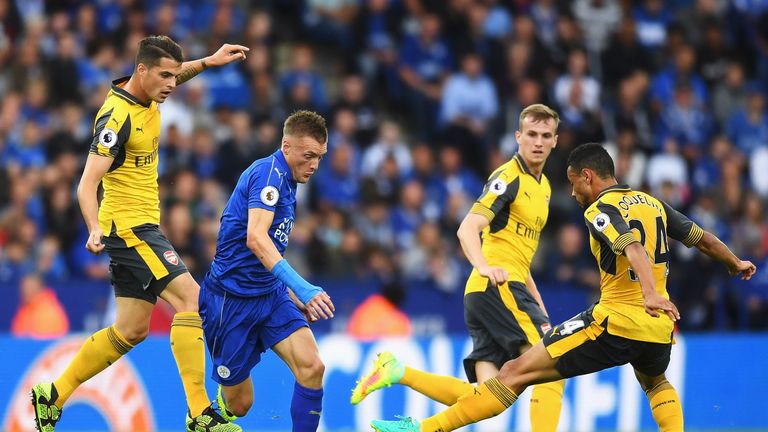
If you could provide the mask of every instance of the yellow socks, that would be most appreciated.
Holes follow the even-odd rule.
[[[209,406],[210,402],[204,385],[205,381],[205,349],[203,337],[202,320],[197,312],[180,312],[175,315],[173,320],[170,334],[171,348],[177,364],[182,381],[191,415],[193,418],[201,414],[203,410]]]
[[[471,423],[495,416],[501,413],[516,401],[518,395],[507,387],[495,377],[476,387],[473,391],[461,396],[455,404],[442,412],[421,422],[421,432],[448,432]]]
[[[554,432],[557,430],[562,404],[562,397],[565,383],[565,379],[552,382],[534,385],[532,392],[530,411],[530,419],[533,432]]]
[[[404,374],[399,383],[409,387],[428,397],[433,400],[449,406],[456,403],[459,397],[473,390],[474,386],[471,384],[453,377],[434,374],[422,371],[405,366]]]
[[[666,380],[665,380],[646,392],[651,408],[653,417],[659,427],[661,432],[682,432],[684,429],[684,425],[682,409],[679,397],[673,386]]]
[[[134,347],[112,326],[94,333],[81,347],[64,372],[54,383],[59,396],[55,403],[60,409],[77,387],[100,372],[108,367]]]

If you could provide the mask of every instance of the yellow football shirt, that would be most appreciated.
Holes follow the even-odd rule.
[[[674,324],[665,313],[656,318],[652,317],[645,312],[643,298],[639,282],[623,252],[625,247],[636,241],[642,243],[650,260],[657,293],[669,299],[666,287],[669,263],[668,237],[678,240],[690,247],[698,243],[703,235],[703,229],[662,201],[642,192],[634,191],[625,185],[615,185],[601,192],[596,201],[585,210],[584,215],[590,234],[590,246],[600,268],[601,280],[601,297],[593,312],[593,316],[598,323],[608,318],[608,333],[643,342],[670,343]]]
[[[129,78],[125,77],[115,81],[96,117],[93,138],[90,148],[90,153],[113,158],[113,163],[102,180],[104,193],[99,212],[99,224],[105,235],[109,235],[114,224],[118,232],[143,224],[159,224],[160,217],[158,185],[158,152],[160,129],[160,113],[155,102],[145,105],[122,88]]]
[[[541,232],[548,218],[549,204],[551,189],[548,179],[542,174],[539,179],[533,176],[518,153],[512,159],[500,167],[490,176],[482,193],[470,211],[485,217],[491,222],[483,231],[482,252],[489,265],[503,267],[510,273],[509,280],[524,283],[529,275],[531,262],[537,249]],[[484,291],[487,285],[487,278],[482,277],[474,269],[467,283],[465,293]]]

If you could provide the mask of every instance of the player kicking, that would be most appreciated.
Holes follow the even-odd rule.
[[[85,248],[96,255],[105,250],[110,258],[110,275],[116,298],[117,314],[115,323],[89,337],[61,376],[55,382],[35,385],[32,390],[32,400],[37,428],[42,432],[52,432],[61,417],[63,406],[77,387],[112,364],[147,337],[152,309],[159,296],[176,310],[170,334],[171,347],[182,380],[188,406],[187,430],[220,432],[241,431],[240,427],[226,421],[212,408],[204,386],[205,357],[201,319],[198,313],[198,286],[172,246],[159,230],[158,158],[160,115],[157,104],[164,102],[176,86],[192,78],[208,67],[219,66],[245,59],[247,47],[225,44],[213,55],[202,59],[184,62],[181,47],[167,36],[151,36],[140,41],[133,75],[115,81],[96,117],[93,139],[78,190],[78,201],[90,234]],[[97,193],[100,182],[105,190],[99,207]]]
[[[534,104],[521,111],[516,137],[520,151],[491,175],[482,194],[463,221],[458,231],[458,236],[464,252],[474,268],[466,284],[464,302],[466,323],[473,341],[473,350],[464,361],[465,372],[470,382],[481,383],[496,376],[505,362],[518,356],[540,341],[550,324],[543,302],[530,273],[530,265],[537,248],[541,231],[547,221],[551,188],[542,171],[547,158],[557,142],[558,113],[543,104]],[[452,406],[461,396],[474,392],[475,386],[453,377],[431,374],[408,367],[399,362],[392,353],[386,352],[379,355],[372,370],[361,379],[353,392],[350,403],[357,404],[373,391],[396,383],[406,385],[438,402]],[[564,380],[534,386],[531,400],[530,417],[533,432],[554,432],[557,428],[562,402]]]
[[[670,359],[674,323],[681,317],[666,290],[669,261],[668,237],[681,241],[688,247],[694,246],[707,255],[724,263],[731,275],[740,275],[745,280],[750,279],[757,269],[751,262],[739,260],[716,236],[703,230],[685,216],[654,197],[618,184],[615,178],[613,160],[599,144],[585,144],[573,150],[569,156],[567,174],[575,199],[585,210],[584,217],[591,236],[590,245],[601,272],[601,296],[598,303],[586,311],[548,331],[543,340],[516,360],[506,362],[498,375],[477,387],[476,391],[461,398],[447,410],[420,422],[409,418],[397,422],[372,421],[373,428],[379,432],[407,431],[446,432],[497,415],[514,403],[520,393],[529,385],[582,375],[629,363],[648,398],[653,418],[662,432],[680,432],[684,430],[680,397],[664,375]]]
[[[281,147],[272,155],[254,162],[241,176],[223,212],[214,261],[201,286],[200,312],[207,343],[213,363],[212,378],[220,384],[217,400],[225,417],[229,419],[245,415],[253,404],[254,389],[250,371],[260,360],[262,353],[271,348],[289,367],[296,379],[290,412],[294,432],[313,432],[317,430],[322,408],[322,382],[324,369],[313,334],[309,329],[305,313],[311,321],[333,317],[334,306],[328,295],[320,288],[309,283],[298,274],[283,257],[294,222],[297,183],[306,183],[319,167],[320,160],[326,152],[327,132],[324,119],[314,112],[298,111],[285,120]]]

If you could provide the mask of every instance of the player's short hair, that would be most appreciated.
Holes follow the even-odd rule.
[[[161,58],[169,58],[183,64],[184,59],[181,46],[174,41],[170,37],[163,35],[159,36],[149,36],[142,39],[139,43],[139,48],[136,57],[136,65],[142,63],[150,68],[158,65]]]
[[[312,111],[304,110],[299,110],[290,115],[284,122],[283,133],[286,136],[303,137],[310,137],[316,140],[320,143],[326,143],[328,135],[325,119],[320,115]]]
[[[572,170],[579,172],[584,169],[592,169],[601,178],[615,177],[614,162],[606,150],[599,143],[587,143],[574,148],[569,155],[567,163]]]
[[[553,119],[555,123],[555,129],[556,131],[560,121],[558,113],[551,108],[543,104],[533,104],[524,108],[520,114],[519,119],[519,129],[522,130],[523,122],[526,117],[531,117],[534,122],[538,122],[545,121],[549,119]]]

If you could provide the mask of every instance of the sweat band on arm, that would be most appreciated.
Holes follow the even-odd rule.
[[[313,285],[308,282],[295,271],[285,259],[281,259],[272,269],[271,272],[282,282],[293,291],[299,300],[305,304],[311,300],[314,296],[323,291],[320,287]]]

